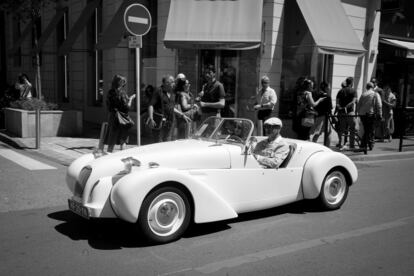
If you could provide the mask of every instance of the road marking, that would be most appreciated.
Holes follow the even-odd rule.
[[[8,149],[0,149],[0,156],[1,156],[25,168],[29,170],[46,170],[57,169],[54,167],[50,166],[46,164],[18,153],[12,150]]]
[[[414,216],[403,218],[390,222],[358,229],[334,235],[306,241],[288,245],[274,248],[240,256],[233,258],[226,259],[221,261],[211,263],[195,268],[186,268],[178,271],[166,273],[161,275],[173,275],[191,271],[195,271],[200,273],[207,274],[215,273],[221,269],[238,267],[238,266],[263,260],[312,248],[319,246],[327,245],[348,239],[362,236],[399,227],[403,226],[408,224],[407,220],[414,218]]]
[[[133,16],[128,16],[128,22],[142,24],[148,24],[148,18],[137,17]]]

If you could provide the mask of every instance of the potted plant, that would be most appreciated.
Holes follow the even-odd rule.
[[[36,133],[36,110],[40,109],[40,132],[42,137],[63,136],[77,136],[81,135],[83,126],[82,122],[82,112],[75,110],[58,110],[58,104],[50,103],[34,98],[30,99],[18,100],[10,103],[10,107],[4,109],[5,127],[8,132],[22,138],[35,137]]]

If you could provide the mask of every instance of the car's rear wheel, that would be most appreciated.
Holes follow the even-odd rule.
[[[348,184],[347,179],[342,170],[337,169],[333,169],[325,176],[318,199],[320,203],[324,209],[332,210],[340,208],[346,199],[348,194],[349,188]]]
[[[184,192],[175,187],[163,187],[150,193],[145,199],[142,204],[138,220],[138,226],[143,233],[151,242],[160,243],[166,243],[178,239],[186,230],[189,224],[191,216],[191,209],[188,198]]]

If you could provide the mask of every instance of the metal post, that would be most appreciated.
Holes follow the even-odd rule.
[[[34,148],[38,149],[40,148],[41,140],[41,133],[40,128],[41,130],[40,112],[40,108],[37,108],[36,111],[35,121],[36,133],[36,147]]]
[[[107,122],[103,122],[101,126],[100,136],[99,140],[98,149],[103,150],[104,150],[104,143],[107,131],[108,125],[108,123]]]
[[[328,117],[330,115],[326,114],[325,113],[324,120],[324,145],[328,147],[331,145],[328,145],[328,140],[330,133],[328,133],[329,125],[328,127],[329,122]]]
[[[140,146],[141,144],[141,139],[140,130],[141,126],[140,115],[140,48],[138,47],[135,48],[136,52],[136,100],[137,120],[137,124],[136,122],[137,130],[137,145]]]
[[[399,147],[399,152],[402,152],[403,142],[404,137],[405,139],[406,132],[405,134],[406,124],[406,117],[405,119],[406,113],[407,100],[408,90],[408,64],[406,63],[404,67],[405,68],[404,81],[404,85],[403,96],[401,114],[401,125]]]
[[[263,136],[263,122],[262,120],[258,120],[257,123],[258,136]]]

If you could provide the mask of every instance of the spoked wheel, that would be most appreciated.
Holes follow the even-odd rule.
[[[143,202],[138,219],[138,225],[142,232],[150,241],[158,243],[166,243],[178,239],[186,230],[189,224],[191,216],[191,208],[187,196],[180,189],[173,187],[164,187],[150,193]]]
[[[319,201],[323,208],[330,210],[339,209],[346,199],[348,194],[349,186],[346,178],[344,174],[341,170],[335,169],[329,172],[326,176],[322,185],[319,197]]]

